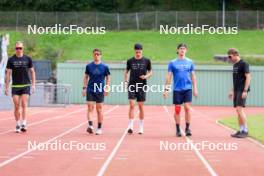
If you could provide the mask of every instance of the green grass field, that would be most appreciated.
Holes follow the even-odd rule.
[[[264,145],[264,115],[256,115],[254,116],[250,116],[248,117],[248,121],[249,135],[253,138],[263,143]],[[219,121],[220,123],[229,127],[233,129],[238,130],[237,118],[235,117],[231,117],[233,118],[226,118]]]
[[[194,60],[197,64],[220,64],[212,59],[215,54],[226,54],[227,49],[230,47],[236,47],[241,51],[241,55],[264,55],[264,31],[245,31],[239,31],[238,35],[212,35],[208,34],[200,35],[162,35],[157,31],[142,31],[138,32],[134,31],[108,32],[103,35],[79,35],[75,34],[69,35],[29,35],[26,33],[10,31],[0,31],[1,34],[10,33],[11,45],[9,48],[9,54],[13,53],[13,45],[16,40],[20,40],[24,41],[27,47],[27,53],[36,59],[41,58],[53,57],[57,59],[61,62],[67,60],[74,60],[85,61],[92,56],[91,52],[93,48],[100,48],[103,52],[103,59],[107,62],[124,61],[133,55],[133,44],[137,42],[142,43],[144,47],[144,55],[152,59],[153,62],[160,63],[165,63],[176,57],[176,45],[182,42],[186,43],[189,47],[188,56]],[[263,64],[264,66],[264,58],[262,63],[257,62],[256,65]]]

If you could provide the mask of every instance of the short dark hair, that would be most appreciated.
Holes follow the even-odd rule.
[[[98,53],[102,54],[101,50],[97,48],[96,47],[93,51],[93,53],[96,52],[100,52]]]
[[[183,43],[180,43],[177,47],[177,49],[182,48],[180,47],[185,47],[187,50],[187,45]]]
[[[141,44],[137,43],[134,45],[134,49],[137,50],[143,50],[143,46]]]
[[[230,48],[227,53],[229,55],[234,55],[239,56],[239,53],[237,49],[235,48]]]

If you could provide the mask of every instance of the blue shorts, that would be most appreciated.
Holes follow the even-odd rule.
[[[86,95],[86,101],[90,101],[98,103],[103,103],[104,101],[104,93],[102,92],[88,92],[87,90]]]
[[[173,104],[178,105],[180,105],[184,103],[192,102],[192,90],[190,89],[186,90],[178,91],[173,91]]]

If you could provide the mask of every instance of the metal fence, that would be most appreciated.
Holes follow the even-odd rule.
[[[70,104],[70,98],[71,86],[66,84],[59,84],[45,83],[41,83],[36,85],[36,93],[31,95],[29,101],[29,106],[33,107],[34,106],[40,107],[43,106],[65,106]]]
[[[104,26],[108,30],[158,30],[160,25],[185,26],[188,24],[192,24],[196,27],[203,25],[209,25],[215,27],[222,26],[224,22],[226,27],[232,27],[236,26],[240,29],[264,29],[264,11],[226,11],[224,15],[225,17],[225,21],[223,21],[223,15],[222,11],[157,11],[133,13],[114,13],[92,12],[2,12],[0,14],[0,28],[10,29],[23,30],[29,25],[35,25],[43,27],[51,27],[56,24],[60,24],[63,26],[76,25],[82,27],[91,26],[95,27],[100,26]]]
[[[216,106],[232,106],[232,101],[229,100],[227,95],[230,90],[232,86],[232,66],[213,66],[205,65],[207,66],[197,65],[196,68],[197,81],[198,85],[199,97],[193,99],[193,104],[197,105]],[[57,79],[58,83],[63,84],[68,84],[72,85],[71,103],[85,103],[85,98],[81,94],[82,83],[83,85],[82,79],[85,69],[85,64],[59,63],[57,70]],[[247,105],[252,106],[264,106],[264,93],[263,95],[264,86],[263,81],[264,67],[251,66],[250,68],[252,75],[251,87],[251,91],[247,100]],[[153,64],[153,75],[148,81],[148,85],[163,85],[165,81],[165,77],[167,72],[167,65],[159,65]],[[118,85],[124,81],[124,76],[125,64],[109,64],[111,75],[111,85]],[[172,93],[170,93],[170,97],[164,101],[162,93],[158,92],[153,92],[149,91],[147,94],[147,99],[146,104],[153,105],[168,105],[172,104]],[[105,97],[105,104],[128,104],[128,98],[126,92],[110,92],[109,96]]]

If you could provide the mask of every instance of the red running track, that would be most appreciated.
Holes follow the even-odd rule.
[[[28,122],[29,128],[28,132],[19,134],[14,133],[14,121],[12,118],[12,111],[0,112],[0,136],[1,140],[0,151],[0,176],[27,175],[27,176],[44,175],[62,175],[116,175],[196,175],[263,175],[264,171],[264,146],[250,139],[235,139],[230,137],[230,130],[216,123],[218,119],[234,115],[234,109],[229,107],[193,107],[192,113],[193,115],[191,125],[193,136],[188,138],[184,137],[180,138],[175,137],[175,129],[172,116],[173,112],[173,107],[160,106],[145,106],[145,135],[140,135],[136,133],[132,135],[126,135],[128,106],[112,106],[108,105],[104,107],[104,119],[103,130],[104,134],[100,136],[86,134],[87,123],[85,116],[86,112],[85,105],[73,105],[66,108],[33,108],[29,110]],[[54,142],[65,144],[71,141],[83,144],[89,144],[91,150],[80,150],[74,149],[70,151],[60,150],[40,150],[28,148],[28,141],[33,141],[45,143]],[[194,145],[206,142],[212,144],[224,143],[228,144],[235,143],[238,149],[231,151],[211,150],[207,148],[200,150]],[[167,143],[174,147],[180,144],[187,144],[193,147],[192,150],[176,149],[172,147],[170,151],[161,147],[161,143]],[[247,114],[264,114],[264,108],[247,108]],[[104,145],[103,150],[99,150],[98,145]],[[137,121],[135,121],[135,130],[137,130]]]

